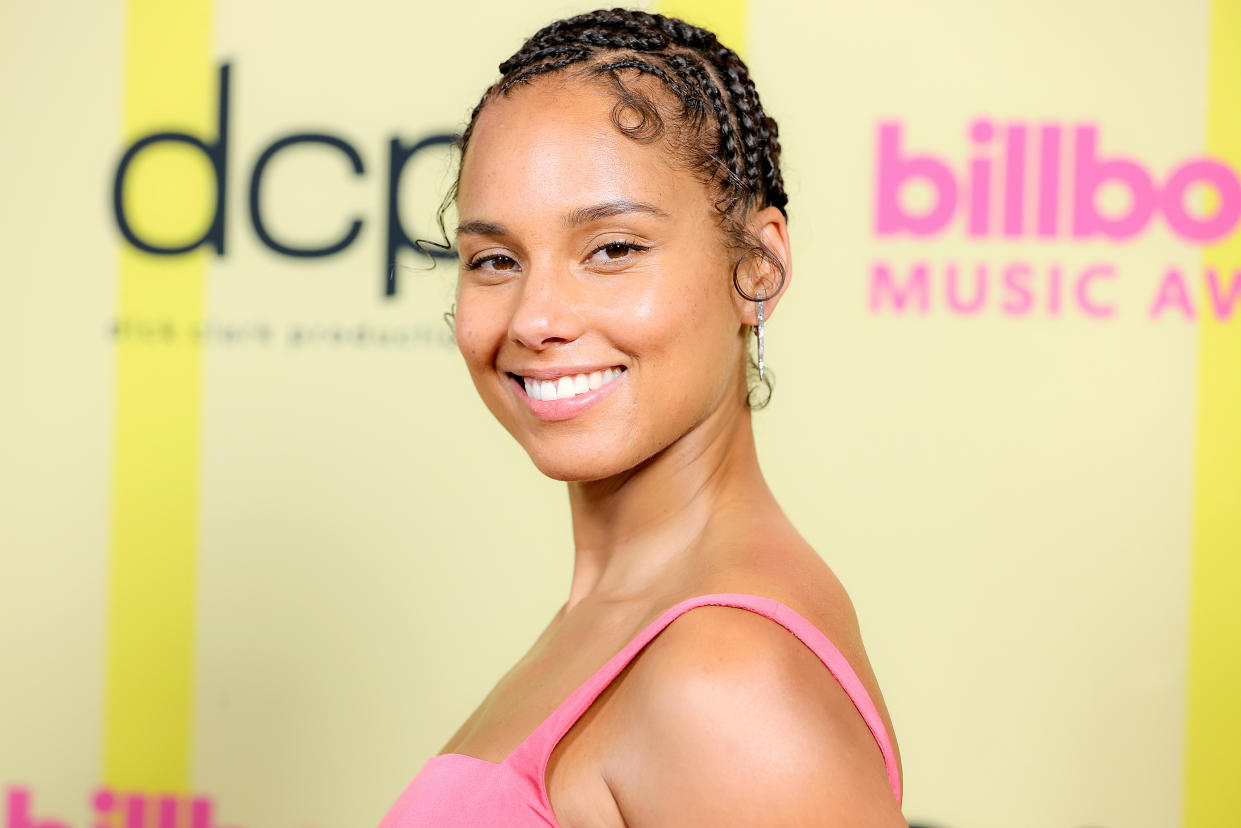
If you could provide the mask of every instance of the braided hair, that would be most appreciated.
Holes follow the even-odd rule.
[[[510,57],[498,65],[502,77],[489,87],[471,113],[466,127],[453,144],[461,153],[456,178],[438,211],[438,223],[447,243],[443,214],[456,199],[465,154],[478,116],[487,103],[543,75],[560,72],[571,78],[604,81],[616,99],[611,115],[614,126],[627,137],[646,144],[664,138],[673,158],[710,189],[726,246],[733,255],[732,281],[739,294],[751,301],[760,300],[741,285],[737,271],[744,260],[752,256],[767,263],[779,278],[760,295],[770,300],[783,288],[786,272],[780,260],[744,222],[752,210],[774,205],[787,218],[777,123],[766,114],[744,61],[710,31],[675,18],[639,10],[601,9],[554,21],[537,31]],[[771,371],[757,383],[757,363],[750,357],[748,406],[759,409],[768,402],[772,388]],[[620,75],[627,69],[655,79],[671,97],[647,94],[638,83],[625,84]],[[628,111],[641,116],[636,124],[626,125],[621,119]]]

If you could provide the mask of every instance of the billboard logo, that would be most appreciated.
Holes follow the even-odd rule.
[[[97,827],[108,826],[115,828],[225,828],[215,822],[212,798],[203,796],[181,797],[173,795],[156,795],[140,793],[117,793],[105,787],[97,790],[90,800],[95,819],[91,823]],[[34,816],[32,792],[25,787],[9,787],[5,795],[3,828],[71,828],[70,824],[58,819]]]
[[[976,239],[991,238],[1129,239],[1142,233],[1156,216],[1161,216],[1172,231],[1184,241],[1204,245],[1228,236],[1241,220],[1241,184],[1237,173],[1219,160],[1204,157],[1185,160],[1160,178],[1137,159],[1102,152],[1098,127],[1088,123],[1068,128],[1059,124],[1033,125],[1017,122],[1001,125],[979,119],[968,129],[971,153],[963,171],[954,170],[948,161],[930,152],[914,152],[905,146],[904,125],[890,120],[878,126],[875,231],[878,236],[934,236],[946,230],[958,215],[963,215],[967,237]],[[1099,208],[1099,196],[1106,186],[1124,190],[1127,204],[1118,215],[1107,214]],[[917,181],[930,191],[929,207],[912,211],[902,200],[902,192]],[[1214,192],[1214,208],[1206,215],[1197,215],[1190,207],[1190,192],[1200,186]],[[1062,193],[1064,172],[1070,180]]]
[[[883,240],[929,241],[941,236],[957,250],[934,247],[934,253],[900,261],[880,257],[871,263],[867,301],[872,314],[923,314],[938,311],[961,317],[991,314],[1013,318],[1034,316],[1109,319],[1122,314],[1122,295],[1133,306],[1133,291],[1122,290],[1123,269],[1118,261],[1057,256],[1068,245],[1133,241],[1159,220],[1182,242],[1202,246],[1230,236],[1241,223],[1241,185],[1237,171],[1215,158],[1190,157],[1160,175],[1138,160],[1101,147],[1100,129],[1096,124],[998,123],[981,118],[968,126],[968,158],[958,167],[939,154],[909,147],[903,123],[883,120],[875,131],[874,233]],[[1173,316],[1192,321],[1203,315],[1230,321],[1241,306],[1241,268],[1205,267],[1197,274],[1182,264],[1168,262],[1143,290],[1144,315],[1151,321]],[[979,255],[972,248],[973,242],[1056,241],[1035,254]]]

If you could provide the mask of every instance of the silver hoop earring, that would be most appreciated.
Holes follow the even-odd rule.
[[[757,360],[760,380],[764,379],[764,313],[765,307],[764,294],[760,292],[758,295],[757,312],[757,322],[756,331],[758,343],[757,348]]]

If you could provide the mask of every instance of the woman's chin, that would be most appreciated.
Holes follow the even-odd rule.
[[[605,479],[624,472],[633,465],[621,457],[593,457],[574,456],[570,453],[527,451],[536,468],[547,477],[564,482],[590,482]]]
[[[564,482],[590,482],[610,476],[606,473],[601,473],[596,465],[589,464],[540,461],[532,457],[538,470],[549,478]]]

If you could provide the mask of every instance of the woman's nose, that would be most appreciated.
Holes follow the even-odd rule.
[[[555,268],[545,265],[529,266],[523,278],[510,321],[510,339],[534,351],[540,351],[552,344],[570,342],[580,337],[584,329],[584,322],[577,306],[572,274],[557,272]]]

